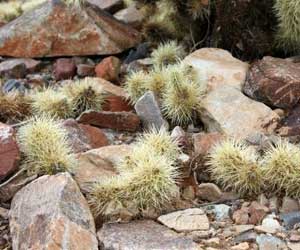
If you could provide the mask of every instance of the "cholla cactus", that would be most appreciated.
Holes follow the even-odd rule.
[[[12,1],[8,2],[1,2],[0,5],[0,17],[1,19],[6,21],[10,21],[14,19],[22,14],[22,11],[20,2],[15,1]]]
[[[28,123],[20,128],[17,134],[17,137],[20,148],[25,157],[25,161],[23,167],[27,170],[29,174],[53,174],[64,171],[68,171],[76,166],[76,161],[73,153],[68,141],[66,132],[62,127],[60,122],[49,116],[43,115],[41,116],[32,118]]]
[[[209,155],[209,169],[211,173],[212,178],[224,188],[227,190],[233,190],[242,195],[249,194],[257,194],[261,189],[263,185],[263,180],[262,169],[258,163],[258,157],[255,151],[251,148],[240,142],[229,139],[231,140],[226,140],[219,144],[215,146]]]
[[[79,116],[83,112],[89,110],[93,110],[98,111],[102,110],[102,105],[104,104],[105,98],[104,92],[102,88],[95,79],[90,77],[86,77],[86,78],[72,82],[63,86],[62,91],[67,96],[71,103],[73,110],[75,116]]]
[[[274,8],[279,22],[277,34],[277,41],[280,47],[284,48],[287,51],[298,51],[299,53],[300,47],[300,2],[297,0],[276,0]]]
[[[146,91],[146,83],[148,79],[148,74],[142,71],[135,71],[130,73],[129,74],[126,78],[125,84],[124,86],[125,90],[128,94],[130,98],[130,102],[134,104]]]
[[[48,115],[53,116],[59,118],[68,118],[72,117],[73,113],[72,107],[71,104],[66,95],[51,88],[49,88],[41,92],[35,92],[31,94],[32,102],[31,107],[32,105],[32,110],[35,115],[50,114]]]

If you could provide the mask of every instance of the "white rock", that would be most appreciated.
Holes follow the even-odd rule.
[[[209,221],[206,215],[202,209],[196,208],[190,208],[192,209],[187,209],[182,211],[178,211],[164,215],[160,216],[158,219],[158,221],[170,228],[171,228],[179,232],[193,231],[198,230],[209,230]]]

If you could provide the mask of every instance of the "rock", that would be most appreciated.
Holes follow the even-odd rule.
[[[124,224],[126,223],[120,224],[115,223],[105,224],[97,234],[101,246],[100,249],[105,250],[165,250],[180,250],[184,249],[195,250],[199,250],[199,246],[190,239],[186,238],[163,226],[150,220],[139,220]]]
[[[282,250],[286,249],[286,245],[283,241],[276,237],[262,234],[262,235],[257,236],[257,238],[256,240],[259,246],[259,250]]]
[[[211,92],[204,98],[200,112],[202,121],[209,132],[218,132],[223,133],[227,136],[243,139],[249,135],[257,132],[268,133],[274,132],[280,117],[267,106],[263,104],[250,99],[244,95],[238,90],[229,86],[223,86]]]
[[[259,232],[273,234],[282,229],[281,225],[279,223],[276,219],[275,220],[271,214],[270,216],[267,216],[264,220],[263,218],[262,224],[261,226],[257,226],[256,225],[255,230]]]
[[[281,214],[280,216],[281,220],[283,220],[284,227],[287,229],[292,229],[296,224],[300,223],[300,212],[290,212],[292,213]]]
[[[26,90],[26,86],[24,82],[25,81],[14,79],[10,79],[8,80],[4,83],[2,87],[2,91],[5,93],[9,93],[8,92],[16,90],[22,93],[24,93]]]
[[[299,142],[300,126],[300,118],[299,120],[300,114],[300,105],[297,105],[283,118],[281,122],[281,126],[278,130],[278,134],[283,137],[295,137],[297,138]]]
[[[220,200],[222,196],[222,191],[213,183],[202,183],[198,186],[197,193],[197,197],[201,199],[202,200],[204,200],[212,202]]]
[[[278,212],[279,204],[279,202],[278,197],[274,196],[270,198],[269,201],[269,208],[270,212],[276,212],[274,213]]]
[[[140,59],[146,59],[146,58],[149,53],[151,46],[149,42],[143,42],[145,43],[140,43],[137,47],[130,50],[128,55],[124,61],[123,63],[126,65],[126,64],[130,64],[130,63]]]
[[[241,243],[235,246],[231,247],[231,250],[248,250],[250,247],[248,243],[246,242],[242,242],[244,243]]]
[[[239,90],[241,89],[244,83],[249,66],[248,64],[237,59],[232,56],[228,51],[220,49],[214,48],[204,48],[196,51],[186,57],[183,62],[194,67],[196,70],[199,76],[203,77],[207,83],[209,92],[217,87],[225,85],[229,85]]]
[[[265,194],[260,194],[257,199],[258,203],[260,203],[262,205],[267,207],[269,205],[269,201]]]
[[[292,232],[289,238],[290,241],[293,242],[299,242],[300,240],[300,234],[295,232]]]
[[[235,243],[248,242],[255,242],[257,237],[257,234],[252,230],[248,231],[247,231],[240,234],[235,237],[234,240]]]
[[[266,215],[269,211],[269,209],[265,206],[262,205],[255,201],[251,202],[251,203],[249,207],[249,215],[250,213],[249,223],[254,225],[261,222]]]
[[[211,132],[213,133],[199,133],[193,134],[194,151],[196,156],[197,155],[206,156],[208,153],[212,148],[212,147],[221,142],[222,139],[224,139],[224,137],[221,133],[215,132]]]
[[[99,8],[111,13],[113,13],[119,10],[123,5],[123,1],[121,0],[86,0],[90,3],[97,6]]]
[[[217,204],[219,205],[214,205],[210,208],[215,215],[215,219],[218,221],[223,221],[230,218],[230,213],[231,209],[230,206],[223,204]]]
[[[114,166],[118,165],[124,158],[130,155],[132,151],[132,147],[129,145],[123,144],[125,145],[112,145],[95,149],[89,151],[85,153],[85,155],[89,155],[88,158],[95,158],[93,157],[95,154],[95,157],[99,157],[109,162]]]
[[[62,249],[65,245],[69,249],[83,249],[98,250],[98,243],[96,237],[94,221],[87,203],[75,182],[67,172],[53,176],[43,176],[29,184],[18,192],[13,199],[10,212],[10,227],[12,239],[13,249],[43,249],[47,250],[54,249]]]
[[[138,129],[140,124],[140,120],[136,114],[129,112],[118,112],[102,111],[96,112],[98,111],[86,111],[81,114],[77,119],[77,121],[81,123],[93,125],[98,127],[114,129],[121,131],[129,131],[133,132],[137,130]]]
[[[10,126],[2,123],[0,123],[0,181],[7,177],[9,175],[17,169],[20,158],[20,153],[18,145],[16,141],[14,129]]]
[[[65,58],[59,58],[61,59],[57,59],[54,65],[53,73],[56,80],[62,80],[69,79],[73,78],[76,74],[76,65],[73,59]]]
[[[119,58],[112,56],[105,58],[96,66],[95,70],[96,76],[104,79],[108,81],[116,82],[120,79],[119,78],[121,63],[119,59]]]
[[[300,210],[299,202],[296,200],[289,197],[285,196],[282,201],[282,205],[280,209],[281,214],[282,213],[285,213],[296,212]]]
[[[143,13],[133,4],[126,8],[121,10],[114,14],[114,17],[118,20],[130,25],[136,28],[139,28],[141,25],[143,21],[144,17]]]
[[[139,43],[140,39],[140,35],[133,29],[118,21],[99,8],[86,2],[81,8],[74,7],[70,7],[61,0],[50,0],[40,5],[32,10],[25,13],[20,17],[0,28],[0,55],[16,57],[46,57],[84,55],[103,55],[119,53]]]
[[[0,75],[5,77],[8,78],[24,78],[28,73],[32,73],[37,69],[41,62],[33,59],[25,58],[26,59],[19,58],[21,59],[11,59],[4,61],[0,63]]]
[[[243,208],[240,209],[235,211],[234,212],[232,217],[235,223],[239,225],[245,225],[249,223],[249,212],[248,208],[243,207]]]
[[[288,242],[287,245],[288,246],[290,250],[300,250],[300,243],[296,243]]]
[[[124,112],[132,111],[133,109],[133,108],[129,102],[129,100],[127,100],[120,96],[112,95],[107,95],[105,102],[103,106],[103,110],[106,111],[117,112],[121,112],[126,111]]]
[[[235,235],[239,235],[243,233],[247,232],[254,229],[254,225],[235,225],[233,226],[232,226],[231,230],[235,232],[234,233]]]
[[[168,227],[177,231],[178,232],[188,232],[200,230],[209,230],[209,221],[206,215],[202,209],[198,208],[189,208],[191,209],[181,210],[183,211],[178,211],[160,216],[157,220],[161,223]]]
[[[127,99],[129,97],[128,95],[123,88],[120,87],[115,85],[108,81],[104,79],[100,78],[93,78],[93,80],[99,84],[103,89],[106,92],[110,94],[112,94],[116,96],[123,97],[125,99]]]
[[[189,145],[189,139],[186,132],[179,126],[177,126],[172,130],[171,135],[171,137],[177,142],[179,147],[183,148],[187,148]]]
[[[109,144],[106,135],[99,128],[93,127],[89,125],[79,124],[73,119],[68,119],[63,122],[63,125],[67,132],[68,138],[73,149],[74,153],[84,152],[94,148],[98,148],[103,146],[107,146]]]
[[[202,241],[205,246],[214,247],[218,247],[220,244],[220,239],[216,237],[212,238],[205,240]]]
[[[78,166],[75,168],[74,173],[74,178],[77,182],[80,188],[84,193],[88,193],[90,185],[95,182],[100,181],[104,178],[107,177],[116,175],[116,172],[111,162],[108,161],[102,158],[98,155],[89,151],[86,151],[88,152],[78,154],[77,156],[78,162]]]
[[[150,129],[154,127],[154,128],[159,129],[163,128],[167,130],[168,130],[169,126],[168,122],[164,119],[159,106],[158,100],[152,91],[148,91],[141,97],[140,97],[134,106],[137,114],[141,120],[145,129]]]
[[[95,75],[95,66],[86,64],[78,64],[77,67],[77,75],[83,77],[89,76],[91,77]]]
[[[291,108],[299,102],[300,98],[300,80],[299,82],[300,74],[300,65],[284,59],[267,56],[261,60],[253,63],[250,68],[243,90],[249,96],[254,99],[265,103],[274,107],[283,108]]]

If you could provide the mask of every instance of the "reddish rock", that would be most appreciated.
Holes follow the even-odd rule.
[[[0,180],[1,180],[6,177],[11,173],[16,170],[17,167],[20,159],[20,154],[18,146],[15,137],[15,133],[13,128],[5,124],[0,123]]]
[[[79,124],[79,127],[84,131],[90,142],[89,144],[90,144],[93,149],[96,148],[98,148],[109,145],[108,139],[107,138],[105,134],[101,129],[88,125],[83,124]]]
[[[83,77],[88,76],[94,76],[95,72],[95,66],[86,64],[78,64],[77,67],[77,73],[78,75]]]
[[[138,32],[132,28],[118,21],[96,6],[86,2],[81,8],[68,6],[63,0],[50,0],[32,10],[25,13],[20,17],[0,28],[0,55],[4,56],[21,57],[46,57],[63,56],[86,55],[99,55],[116,54],[136,45],[140,40],[140,36]]]
[[[94,81],[98,83],[103,89],[105,92],[128,99],[129,97],[127,93],[126,93],[124,89],[116,85],[115,85],[108,81],[104,79],[100,78],[94,78]]]
[[[38,67],[40,65],[40,61],[39,61],[32,59],[27,58],[23,59],[22,58],[20,59],[11,59],[4,61],[0,63],[0,75],[3,76],[10,78],[21,78],[25,77],[25,75],[29,73],[33,73]]]
[[[76,74],[76,65],[73,59],[65,58],[59,58],[61,59],[57,59],[54,65],[54,67],[53,72],[56,80],[62,80],[69,79],[73,78]]]
[[[209,152],[212,147],[221,141],[225,137],[220,133],[214,132],[212,133],[207,133],[209,134],[202,133],[198,133],[193,135],[194,147],[194,151],[196,155],[205,155]]]
[[[300,98],[300,64],[288,60],[267,56],[261,60],[253,63],[251,66],[247,76],[247,79],[244,86],[244,92],[252,98],[265,103],[272,106],[282,108],[291,108],[299,102]]]
[[[244,207],[234,212],[232,217],[235,223],[235,224],[242,225],[247,225],[249,222],[249,211],[247,207]]]
[[[133,106],[129,103],[129,101],[122,97],[120,96],[110,95],[106,97],[106,101],[103,108],[104,111],[120,112],[125,111],[131,111],[133,110]]]
[[[255,224],[253,225],[260,223],[264,218],[269,211],[269,209],[265,206],[262,205],[255,201],[253,201],[249,207],[249,211],[250,215],[249,222],[251,224]]]
[[[278,129],[278,133],[282,136],[287,137],[299,137],[299,136],[300,134],[300,105],[295,106],[282,121],[281,123],[281,127]],[[297,140],[299,141],[300,139],[300,138]]]
[[[102,78],[106,80],[115,82],[118,81],[120,71],[121,63],[118,57],[111,56],[102,60],[95,68],[96,76]]]
[[[130,112],[118,112],[102,111],[98,112],[94,111],[87,111],[83,113],[76,119],[81,123],[88,124],[104,128],[108,128],[123,131],[135,131],[139,128],[140,122],[140,120],[137,115],[134,114]]]

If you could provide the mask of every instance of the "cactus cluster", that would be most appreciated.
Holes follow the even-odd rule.
[[[209,159],[208,163],[212,178],[224,188],[226,189],[233,190],[242,195],[249,194],[247,195],[258,194],[261,190],[283,193],[292,197],[299,197],[300,193],[300,188],[299,184],[300,180],[300,148],[286,141],[281,140],[277,143],[269,148],[263,155],[259,155],[254,149],[241,142],[230,139],[224,141],[213,148],[209,155]]]
[[[76,166],[76,162],[74,154],[72,153],[72,149],[68,142],[67,134],[59,121],[47,115],[42,115],[37,117],[34,117],[28,121],[28,123],[23,126],[18,130],[17,137],[21,152],[23,153],[25,158],[22,167],[30,174],[36,174],[40,175],[45,174],[54,174],[58,172],[69,171]]]
[[[139,98],[147,91],[153,91],[156,96],[160,98],[161,108],[165,117],[170,120],[173,125],[185,125],[193,121],[193,119],[197,113],[203,95],[205,91],[205,86],[192,67],[184,64],[181,61],[184,55],[184,50],[177,42],[171,41],[173,42],[162,43],[157,49],[152,52],[151,57],[153,61],[153,68],[148,72],[140,71],[130,73],[127,77],[125,83],[125,89],[129,95],[131,103],[136,103]]]
[[[176,164],[176,160],[180,151],[176,143],[166,131],[160,130],[161,131],[152,130],[139,138],[138,142],[133,147],[132,154],[117,166],[116,166],[119,171],[119,175],[111,177],[103,178],[93,185],[89,194],[88,200],[93,212],[96,216],[100,215],[105,216],[112,207],[123,207],[128,208],[128,206],[137,208],[141,212],[145,210],[152,209],[159,211],[171,202],[178,194],[177,180],[180,176]]]

